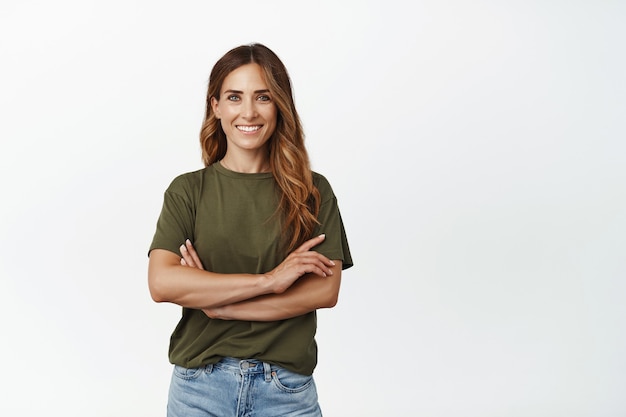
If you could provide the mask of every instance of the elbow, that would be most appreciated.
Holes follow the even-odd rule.
[[[327,285],[324,290],[324,294],[322,298],[320,308],[332,308],[336,306],[338,302],[340,289],[340,283],[339,279],[331,281],[329,280]]]
[[[338,293],[331,293],[325,298],[320,308],[331,308],[335,307],[338,301]]]
[[[168,302],[169,300],[166,295],[166,291],[162,282],[156,274],[149,274],[148,281],[149,292],[151,297],[153,301],[159,303]]]
[[[323,295],[324,294],[321,308],[332,308],[336,306],[338,302],[340,289],[341,277],[341,261],[335,261],[337,265],[333,267],[333,273],[331,277],[327,277],[321,282],[325,282]]]
[[[338,302],[340,290],[340,286],[341,270],[339,270],[338,273],[335,270],[335,277],[331,282],[329,279],[328,284],[329,284],[326,288],[326,294],[324,302],[324,308],[332,308],[336,306]]]
[[[157,303],[162,303],[167,301],[167,299],[160,294],[152,289],[150,289],[150,295],[153,301]]]
[[[167,251],[158,249],[150,253],[148,268],[148,285],[151,298],[157,303],[172,302],[177,294],[177,288],[176,271],[175,267],[180,266],[180,259],[177,255]]]
[[[161,292],[157,290],[154,286],[150,286],[149,289],[150,295],[153,301],[157,303],[162,303],[167,301],[166,299]]]
[[[338,295],[336,295],[330,299],[329,302],[327,309],[328,308],[332,308],[336,306],[338,302]]]

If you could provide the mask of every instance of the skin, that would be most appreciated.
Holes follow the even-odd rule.
[[[228,169],[239,172],[263,172],[269,170],[267,143],[276,128],[277,110],[264,78],[261,67],[257,64],[248,64],[233,70],[225,79],[222,85],[219,102],[214,96],[211,100],[211,105],[216,117],[221,121],[221,126],[227,137],[227,150],[222,162]],[[259,130],[247,131],[242,129],[253,129]]]
[[[148,272],[148,282],[151,295],[155,302],[170,302],[185,307],[200,309],[209,317],[227,320],[244,320],[261,321],[280,320],[295,317],[322,308],[333,308],[337,302],[341,278],[341,260],[331,260],[312,249],[326,239],[323,234],[307,241],[285,258],[276,268],[263,274],[220,274],[205,270],[191,242],[187,241],[181,247],[182,258],[175,253],[157,248],[150,253]],[[248,64],[235,69],[224,80],[219,100],[212,98],[211,105],[227,137],[227,151],[221,162],[227,169],[239,172],[252,173],[269,171],[267,143],[276,128],[277,110],[265,81],[260,67],[256,64]]]
[[[309,249],[322,242],[326,236],[321,235],[306,242],[299,248],[288,256],[282,263],[269,273],[270,276],[274,274],[280,275],[285,274],[293,278],[310,266],[311,255],[321,261],[325,267],[319,267],[315,273],[304,273],[294,280],[290,287],[272,294],[263,295],[239,302],[202,310],[211,318],[263,321],[268,320],[279,320],[294,317],[321,308],[330,308],[335,306],[339,292],[342,261],[332,261],[316,252]],[[204,270],[203,265],[191,243],[188,239],[185,244],[181,245],[181,252],[183,256],[180,260],[181,266]]]

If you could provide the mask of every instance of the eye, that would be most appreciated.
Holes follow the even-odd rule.
[[[235,95],[236,94],[232,94],[227,96],[227,100],[232,101],[238,101],[240,100],[239,96]]]
[[[257,97],[257,100],[262,101],[266,101],[264,102],[271,101],[271,99],[269,95],[261,95]]]

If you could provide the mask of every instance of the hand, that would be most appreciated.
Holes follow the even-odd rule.
[[[223,317],[220,313],[220,311],[223,310],[223,306],[222,308],[218,307],[214,308],[208,309],[202,309],[202,310],[206,316],[212,319],[219,319],[226,320],[229,318]]]
[[[267,277],[273,280],[272,287],[275,293],[282,293],[294,283],[299,278],[307,273],[312,273],[324,277],[334,274],[330,268],[335,265],[333,261],[321,254],[311,250],[314,247],[320,244],[325,239],[325,235],[321,235],[307,241],[294,251],[288,255],[284,261],[271,271],[266,274]]]
[[[181,265],[185,266],[194,267],[199,269],[204,270],[202,263],[190,240],[188,238],[184,244],[180,246],[180,250],[182,257],[180,261]]]

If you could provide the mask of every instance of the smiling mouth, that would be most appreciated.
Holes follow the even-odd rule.
[[[261,129],[262,126],[260,125],[251,126],[237,125],[236,128],[241,131],[244,132],[254,132],[260,129]]]

